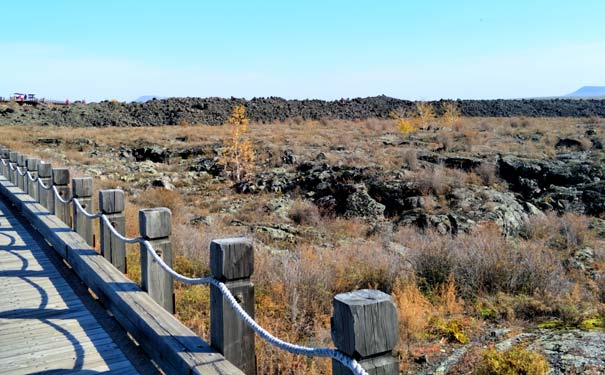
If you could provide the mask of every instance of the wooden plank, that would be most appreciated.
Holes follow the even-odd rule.
[[[104,364],[107,370],[111,369],[110,365],[118,359],[122,359],[123,355],[115,350],[115,348],[110,348],[109,352],[95,353],[86,353],[80,360],[73,356],[67,358],[64,353],[57,353],[53,357],[48,357],[44,360],[31,360],[28,362],[19,364],[16,366],[7,367],[1,374],[6,375],[29,374],[43,372],[51,373],[60,369],[64,369],[64,372],[72,371],[76,362],[81,362],[78,369],[87,369],[88,367],[98,365],[99,363]],[[132,373],[136,374],[136,370],[133,369]]]
[[[50,349],[55,349],[59,345],[68,346],[73,349],[75,347],[82,348],[89,347],[93,348],[110,343],[115,344],[111,338],[102,330],[92,335],[82,334],[75,334],[69,333],[69,336],[63,335],[64,336],[53,335],[52,337],[38,336],[34,340],[23,342],[19,340],[20,346],[11,347],[10,350],[4,350],[0,355],[0,364],[6,359],[11,360],[15,358],[26,357],[46,356]],[[72,340],[77,340],[77,344],[71,341]]]
[[[41,205],[15,194],[11,183],[0,176],[0,193],[16,203],[23,215],[53,247],[57,253],[64,257],[87,286],[92,289],[120,323],[140,344],[143,349],[166,373],[215,375],[222,374],[242,375],[243,373],[225,359],[204,341],[158,305],[134,283],[126,278],[66,225],[60,222]]]
[[[47,324],[40,325],[32,324],[32,320],[28,319],[27,320],[15,321],[13,319],[14,324],[6,325],[2,326],[2,340],[0,340],[0,346],[6,344],[11,345],[10,340],[12,336],[20,336],[25,339],[28,337],[34,336],[45,333],[56,331],[55,328]],[[67,314],[59,319],[45,319],[45,321],[60,326],[65,329],[72,330],[90,330],[96,328],[98,325],[95,319],[87,315],[82,314],[80,315],[67,316]]]

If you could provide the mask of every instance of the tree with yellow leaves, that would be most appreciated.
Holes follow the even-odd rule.
[[[231,170],[231,177],[238,182],[248,173],[254,169],[254,152],[252,142],[247,137],[248,126],[250,121],[246,116],[244,106],[239,105],[234,107],[231,115],[225,125],[230,127],[230,135],[225,153],[225,163],[227,168]]]
[[[424,129],[428,127],[428,126],[435,117],[435,111],[433,106],[430,102],[424,101],[417,101],[416,104],[416,113],[417,111],[416,117],[417,121],[420,125],[420,127]]]
[[[457,102],[451,101],[447,101],[442,103],[443,115],[443,123],[447,126],[451,126],[459,120],[460,116],[460,111],[458,107]]]

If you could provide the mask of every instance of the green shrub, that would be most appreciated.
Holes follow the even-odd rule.
[[[543,355],[529,351],[524,346],[516,346],[504,351],[498,351],[494,348],[485,350],[483,356],[476,373],[479,375],[544,375],[548,372],[549,368],[548,362]]]

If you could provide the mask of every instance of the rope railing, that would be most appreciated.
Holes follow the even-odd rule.
[[[23,177],[24,176],[25,176],[27,172],[26,168],[24,173],[23,171],[22,173],[21,168],[18,167],[20,166],[16,166],[16,170],[19,175]]]
[[[55,185],[53,185],[52,188],[53,191],[56,199],[57,199],[62,203],[66,205],[70,203],[74,200],[74,197],[70,197],[69,199],[64,199],[61,197],[59,192]]]
[[[56,186],[52,184],[45,185],[39,176],[34,177],[29,171],[22,173],[19,167],[10,162],[6,163],[2,158],[2,164],[9,166],[12,171],[16,170],[22,176],[26,176],[32,182],[38,182],[40,188],[53,191],[55,198],[60,202],[66,205],[73,203],[74,209],[74,214],[81,213],[86,219],[91,220],[99,219],[114,237],[125,244],[140,244],[162,270],[173,279],[189,285],[208,285],[213,286],[219,291],[238,318],[261,338],[273,346],[293,354],[315,357],[326,357],[334,359],[350,370],[354,375],[369,375],[358,361],[338,349],[326,347],[310,347],[287,342],[275,336],[258,324],[254,319],[244,308],[223,282],[213,276],[194,278],[183,275],[176,271],[169,265],[164,260],[153,247],[152,243],[143,236],[130,238],[123,235],[117,230],[109,217],[102,212],[88,213],[76,195],[64,200],[61,196]]]
[[[56,198],[63,204],[73,203],[77,210],[90,220],[101,219],[114,236],[125,243],[133,244],[140,243],[152,257],[164,272],[168,273],[172,278],[185,284],[198,285],[204,284],[216,286],[228,303],[242,321],[256,333],[260,337],[272,345],[294,354],[319,357],[329,357],[338,361],[351,370],[355,375],[367,375],[367,373],[356,360],[335,349],[327,348],[318,348],[302,346],[284,341],[276,337],[259,325],[242,307],[237,301],[226,285],[213,277],[194,278],[188,277],[179,273],[166,264],[150,243],[142,237],[129,238],[122,235],[116,230],[107,216],[102,213],[91,214],[85,210],[79,200],[74,197],[67,199],[63,199],[56,188],[53,184],[52,189]],[[43,184],[40,179],[37,179],[43,188],[47,188]]]
[[[46,190],[50,190],[52,189],[52,185],[51,184],[47,185],[46,186],[40,178],[37,178],[38,184],[42,189]]]
[[[34,182],[35,182],[39,179],[38,178],[36,175],[35,179],[29,170],[26,173],[29,181]]]
[[[181,274],[170,267],[158,254],[149,241],[142,237],[129,238],[122,235],[116,230],[107,216],[101,213],[91,214],[84,209],[78,199],[73,197],[69,200],[64,200],[58,196],[58,190],[52,186],[57,198],[65,204],[72,202],[79,212],[89,219],[101,219],[114,236],[123,242],[131,244],[140,243],[152,257],[162,270],[169,274],[172,278],[185,284],[198,285],[212,285],[218,288],[236,314],[260,337],[272,345],[294,354],[319,357],[329,357],[338,361],[351,370],[355,375],[368,375],[367,373],[356,360],[335,349],[327,348],[317,348],[302,346],[284,341],[276,337],[262,327],[246,312],[233,295],[225,284],[213,277],[192,278]]]

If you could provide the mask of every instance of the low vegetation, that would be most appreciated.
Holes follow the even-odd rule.
[[[477,375],[512,375],[517,374],[546,375],[549,369],[549,365],[544,356],[527,350],[521,346],[517,346],[504,351],[498,351],[492,348],[485,351],[477,369]]]
[[[300,119],[270,125],[248,122],[244,108],[236,107],[226,126],[214,127],[196,124],[180,127],[128,128],[114,129],[35,127],[0,127],[0,136],[9,147],[50,160],[55,166],[68,165],[77,174],[94,175],[96,188],[121,188],[127,191],[127,233],[137,235],[137,209],[163,205],[173,211],[173,237],[177,271],[194,276],[208,275],[208,245],[213,238],[244,235],[254,239],[255,251],[256,319],[271,332],[288,341],[312,345],[331,345],[330,329],[331,299],[335,294],[360,288],[377,288],[391,294],[398,309],[400,341],[396,349],[403,372],[429,373],[457,348],[489,343],[491,331],[503,326],[518,334],[533,329],[602,329],[605,294],[605,247],[602,239],[605,227],[598,215],[581,214],[570,209],[545,208],[518,218],[519,227],[507,226],[517,214],[500,201],[514,186],[502,177],[494,158],[497,153],[549,160],[565,153],[556,146],[559,139],[577,136],[579,119],[552,119],[462,118],[455,106],[446,102],[442,108],[426,108],[420,103],[415,113],[398,113],[388,120],[341,121],[308,121]],[[398,183],[416,195],[394,199],[382,194],[383,212],[375,205],[376,216],[343,214],[340,207],[354,198],[329,204],[316,197],[321,188],[308,189],[304,183],[320,175],[326,189],[359,185],[364,167],[372,171],[371,182]],[[525,345],[500,352],[491,346],[468,360],[474,374],[545,374],[548,368],[546,357]],[[330,374],[330,360],[296,357],[257,341],[259,374]],[[177,316],[202,336],[209,338],[209,295],[206,287],[177,285]],[[132,150],[152,147],[169,150],[166,162],[136,159]],[[128,248],[128,276],[138,281],[138,247]],[[477,162],[466,168],[448,165],[443,160],[450,155]],[[352,197],[377,196],[375,183],[366,190],[360,188]],[[306,168],[320,168],[325,164],[333,169],[320,169],[316,175],[304,175]],[[453,222],[466,225],[455,230],[445,224]],[[472,193],[471,197],[457,204],[456,197]],[[450,217],[473,217],[470,221],[453,221]],[[396,203],[405,206],[405,215],[395,210]],[[420,213],[411,221],[406,221],[411,213]],[[479,200],[478,209],[468,201]]]

